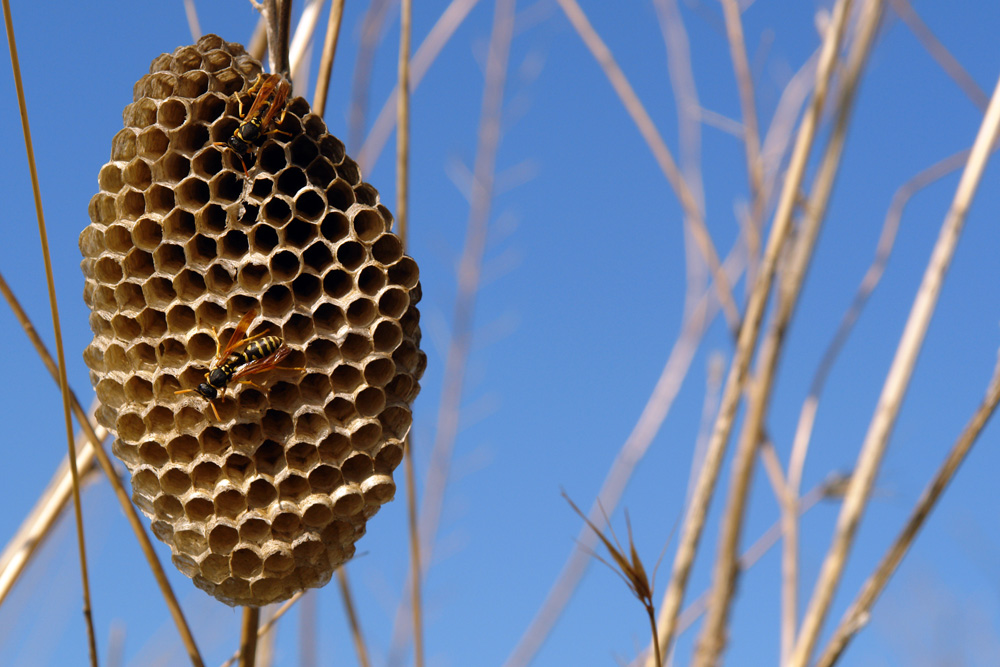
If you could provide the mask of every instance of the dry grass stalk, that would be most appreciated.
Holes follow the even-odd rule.
[[[410,94],[414,92],[424,76],[445,45],[479,0],[452,0],[413,55],[411,65]],[[395,111],[398,88],[394,88],[386,100],[368,134],[357,153],[356,159],[362,170],[366,172],[372,170],[387,140],[395,125],[396,117]]]
[[[341,566],[336,573],[338,584],[350,627],[353,641],[358,659],[358,664],[362,667],[370,667],[370,660],[354,604],[345,570],[345,566]]]
[[[818,580],[790,661],[790,667],[804,667],[812,653],[823,621],[829,609],[880,463],[907,387],[945,276],[966,216],[1000,126],[1000,82],[998,82],[972,148],[971,153],[924,275],[887,377],[846,494],[837,523],[832,543],[823,564]]]
[[[767,245],[759,277],[754,287],[739,336],[736,351],[726,381],[719,413],[694,495],[683,524],[670,581],[662,603],[658,625],[660,642],[667,650],[673,638],[678,615],[708,513],[708,508],[722,463],[753,353],[757,342],[779,257],[791,230],[792,216],[818,126],[849,12],[850,0],[842,0],[837,4],[821,51],[813,97],[800,126]]]
[[[831,667],[840,657],[852,638],[867,622],[872,607],[912,544],[933,508],[942,495],[1000,402],[1000,363],[998,363],[983,400],[962,432],[944,461],[914,507],[904,527],[875,570],[865,583],[855,600],[845,614],[818,662],[818,667]]]
[[[144,526],[123,483],[116,473],[108,455],[101,445],[104,435],[98,436],[74,393],[70,391],[71,406],[84,434],[92,445],[94,454],[111,485],[152,571],[193,665],[199,666],[203,664],[198,649],[186,620]],[[58,379],[58,368],[20,303],[0,273],[0,291],[32,343],[38,355],[54,379]],[[13,575],[12,582],[21,573],[18,569]],[[0,600],[7,594],[5,590]]]
[[[201,38],[202,34],[194,0],[184,0],[185,14],[192,40],[192,43],[197,41]]]
[[[782,275],[776,313],[761,348],[749,403],[733,465],[729,500],[723,517],[719,551],[714,572],[713,597],[706,622],[698,644],[697,665],[717,665],[725,644],[730,608],[736,585],[738,550],[757,447],[765,428],[765,421],[784,340],[794,312],[829,202],[842,155],[851,111],[862,71],[870,53],[881,15],[881,0],[871,0],[865,4],[858,25],[859,34],[852,46],[842,84],[832,134],[822,158],[795,245]],[[794,628],[787,625],[788,617],[783,617],[782,646],[790,650]],[[782,490],[779,501],[789,495]]]
[[[721,266],[717,252],[705,225],[704,218],[695,196],[681,174],[673,157],[650,117],[608,48],[588,20],[576,0],[556,0],[585,44],[602,68],[623,104],[635,123],[680,202],[688,222],[688,229],[708,265],[724,311],[731,327],[735,327],[740,318],[738,309],[733,298],[731,286]]]
[[[629,551],[627,555],[614,533],[607,516],[603,517],[613,540],[608,539],[596,525],[589,520],[565,492],[562,492],[564,498],[603,544],[611,556],[613,564],[605,560],[595,553],[591,554],[606,565],[622,578],[631,592],[642,605],[647,614],[651,630],[656,667],[662,667],[663,661],[657,636],[655,610],[652,595],[655,586],[649,579],[634,544],[630,522],[626,510],[626,523],[628,531]]]
[[[312,107],[317,115],[324,116],[333,64],[335,59],[343,13],[344,0],[331,0],[331,5],[326,34],[323,47]]]
[[[261,624],[256,634],[258,640],[269,632],[281,617],[295,605],[303,596],[307,591],[303,590],[295,594],[281,605],[267,621]],[[225,662],[219,667],[230,667],[243,657],[242,650],[239,649]]]
[[[303,8],[289,47],[289,59],[292,85],[304,90],[309,69],[311,49],[315,35],[323,0],[307,0]]]
[[[390,4],[389,0],[372,0],[368,6],[360,30],[359,44],[355,63],[348,119],[347,147],[350,152],[357,152],[363,136],[368,107],[375,53],[376,48],[381,37],[383,25],[387,17]],[[360,161],[361,168],[367,171],[371,169]]]
[[[66,371],[64,350],[45,221],[22,80],[14,32],[9,0],[3,0],[3,11],[17,97],[33,193],[44,264],[58,360],[59,375],[68,450],[68,461],[72,477],[73,497],[78,543],[78,549],[83,597],[83,610],[87,632],[89,654],[91,665],[97,665],[97,648],[91,608],[90,590],[86,554],[83,519],[79,488],[79,472],[77,468],[77,457],[70,412],[70,392]]]
[[[242,615],[240,649],[239,667],[254,667],[256,663],[256,654],[257,646],[260,608],[251,606],[244,606]]]

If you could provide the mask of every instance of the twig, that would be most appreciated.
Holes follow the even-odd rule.
[[[698,647],[696,664],[713,665],[718,662],[725,643],[732,599],[736,584],[738,551],[757,448],[763,430],[785,337],[793,315],[829,202],[844,147],[850,115],[863,68],[868,59],[881,16],[881,0],[872,0],[866,3],[859,22],[859,34],[852,46],[838,101],[833,131],[820,164],[794,249],[783,272],[776,313],[761,348],[749,403],[733,464],[729,499],[723,515],[719,551],[713,576],[713,596]],[[789,648],[793,638],[784,624],[782,633],[783,645]],[[778,498],[784,500],[788,493],[782,492]]]
[[[251,4],[260,12],[265,23],[266,28],[269,64],[272,73],[280,74],[290,80],[289,47],[288,39],[290,22],[291,0],[250,0]]]
[[[920,286],[867,433],[839,515],[832,544],[827,554],[790,661],[790,667],[803,667],[811,655],[841,575],[876,474],[897,416],[944,279],[966,216],[1000,126],[1000,82],[999,80],[980,128]]]
[[[336,573],[346,614],[350,625],[352,638],[358,658],[358,662],[361,667],[370,667],[370,661],[358,618],[353,602],[353,598],[349,586],[349,582],[346,575],[345,566],[342,565]]]
[[[988,387],[985,397],[962,432],[944,461],[914,507],[904,527],[875,570],[865,583],[857,597],[844,616],[818,662],[818,667],[831,667],[839,658],[856,632],[866,624],[871,609],[912,544],[933,508],[944,492],[1000,402],[1000,364],[998,364]]]
[[[304,89],[308,74],[309,56],[315,35],[323,0],[307,0],[300,16],[289,46],[289,64],[291,79],[294,87]]]
[[[9,0],[3,0],[3,10],[13,73],[31,181],[44,265],[58,361],[59,376],[68,451],[68,458],[73,484],[73,497],[83,598],[83,612],[87,633],[90,662],[95,667],[98,663],[96,640],[91,608],[91,599],[87,563],[82,509],[79,488],[79,472],[77,468],[77,456],[70,412],[70,391],[66,374],[65,356],[46,227],[24,92]]]
[[[663,140],[650,117],[608,48],[588,20],[576,0],[556,0],[584,43],[598,62],[642,135],[679,200],[689,224],[688,229],[709,267],[724,311],[731,327],[735,329],[739,321],[739,312],[733,298],[731,286],[722,269],[715,247],[707,230],[701,210],[689,186],[681,174],[668,147]]]
[[[670,581],[661,607],[658,625],[662,645],[668,650],[674,635],[677,617],[708,513],[708,508],[722,463],[753,352],[757,342],[764,313],[770,294],[778,259],[791,230],[792,215],[821,115],[838,50],[846,24],[850,0],[840,0],[835,8],[831,26],[823,42],[812,101],[801,123],[758,278],[754,287],[739,334],[736,350],[725,385],[719,413],[693,499],[684,521]]]
[[[256,634],[258,639],[268,633],[281,617],[295,605],[302,597],[306,591],[299,591],[282,604],[268,620],[260,626]],[[220,667],[230,667],[243,656],[242,650],[238,650]]]
[[[336,53],[343,13],[344,0],[331,0],[331,5],[324,45],[321,57],[315,92],[312,106],[315,113],[320,116],[324,116],[332,70]]]
[[[202,34],[197,14],[197,10],[195,5],[194,0],[184,0],[185,13],[192,39],[193,42],[197,42],[201,38]]]
[[[258,639],[259,613],[260,611],[258,607],[250,606],[244,606],[242,617],[239,667],[254,667],[256,662],[256,652]]]
[[[414,92],[442,49],[479,0],[452,0],[414,54],[411,63],[410,93]],[[396,122],[396,98],[398,94],[398,88],[394,88],[382,107],[372,127],[357,153],[357,162],[365,172],[372,170]]]

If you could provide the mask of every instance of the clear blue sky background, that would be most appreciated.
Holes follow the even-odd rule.
[[[505,98],[499,179],[452,474],[426,592],[426,647],[430,666],[500,665],[525,630],[572,547],[580,523],[559,494],[561,488],[586,508],[649,395],[680,327],[686,278],[680,209],[649,151],[596,63],[553,1],[520,2]],[[182,3],[65,3],[19,2],[13,10],[52,250],[70,381],[85,405],[93,395],[80,353],[90,340],[77,240],[134,83],[158,54],[192,42]],[[874,254],[882,221],[894,191],[917,172],[972,143],[982,115],[891,14],[865,76],[832,204],[784,356],[768,426],[785,462],[798,412],[819,359]],[[831,617],[839,616],[886,547],[984,392],[1000,342],[1000,162],[987,169],[939,305]],[[850,665],[1000,664],[1000,535],[997,528],[998,427],[986,431],[845,660]],[[468,205],[451,176],[472,167],[493,3],[480,2],[444,50],[413,97],[411,253],[422,267],[424,345],[429,359],[413,433],[419,470],[425,472],[434,431]],[[954,174],[916,195],[906,211],[887,273],[832,375],[820,410],[803,488],[853,464],[921,275],[958,179]],[[84,492],[94,614],[102,655],[113,632],[124,632],[125,665],[185,664],[177,635],[120,509],[101,479]],[[8,309],[2,306],[3,378],[0,388],[5,464],[0,541],[8,540],[37,499],[66,450],[58,392]],[[0,663],[18,665],[85,664],[85,647],[73,526],[66,517],[0,611]],[[648,566],[655,563],[682,509],[703,404],[709,355],[733,352],[726,327],[718,320],[701,346],[674,407],[625,494],[638,548]],[[0,268],[49,344],[53,333],[10,67],[0,67],[0,127],[4,200]],[[642,610],[611,571],[592,566],[535,665],[608,665],[649,641]],[[676,108],[669,83],[663,38],[652,3],[581,2],[672,148],[678,147]],[[403,492],[373,520],[349,569],[364,631],[377,665],[387,664],[394,610],[408,569]],[[819,43],[812,17],[831,2],[758,2],[743,15],[763,126],[769,125],[782,88]],[[955,3],[916,2],[917,10],[988,95],[1000,71],[1000,4],[967,0]],[[775,549],[742,578],[733,618],[729,665],[775,665],[778,656],[779,558]],[[701,105],[713,112],[738,120],[739,103],[717,2],[681,2]],[[742,144],[730,134],[703,125],[702,158],[708,225],[722,253],[738,236],[733,204],[748,197]],[[240,614],[205,595],[167,565],[208,664],[218,664],[235,648]],[[348,1],[326,116],[332,132],[343,137],[364,3]],[[355,664],[339,598],[331,585],[318,594],[320,664]],[[257,18],[247,2],[197,2],[202,31],[246,42]],[[804,523],[802,596],[809,595],[838,509],[828,502],[810,511]],[[370,107],[374,116],[394,84],[398,27],[394,9],[374,66]],[[757,538],[778,516],[773,493],[758,472],[744,542]],[[708,584],[721,503],[717,497],[690,588],[691,598]],[[395,207],[394,170],[389,152],[363,175]],[[298,664],[296,612],[279,629],[276,664]],[[414,46],[420,44],[447,2],[415,3]],[[680,639],[676,663],[687,663],[696,630]],[[669,548],[656,581],[659,603],[674,552]],[[612,520],[625,533],[621,509]]]

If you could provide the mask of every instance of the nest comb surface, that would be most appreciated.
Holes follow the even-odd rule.
[[[80,234],[85,290],[94,340],[83,353],[100,403],[98,419],[116,435],[113,450],[131,472],[134,502],[151,520],[154,534],[171,547],[173,563],[198,586],[227,604],[261,605],[286,599],[301,589],[324,585],[337,567],[351,557],[368,520],[396,492],[392,474],[399,462],[426,357],[420,349],[418,268],[390,229],[392,218],[336,138],[302,98],[291,98],[279,133],[265,138],[246,177],[237,155],[213,142],[224,142],[239,124],[238,102],[263,68],[240,47],[209,34],[197,43],[158,57],[134,87],[134,102],[124,109],[124,128],[112,140],[111,161],[99,171],[99,191],[89,203],[91,224]],[[250,308],[259,313],[248,333],[277,333],[293,351],[281,364],[306,370],[273,370],[251,378],[260,386],[232,385],[215,402],[222,421],[216,420],[206,400],[196,393],[174,394],[201,383],[216,353],[213,326],[225,342]]]

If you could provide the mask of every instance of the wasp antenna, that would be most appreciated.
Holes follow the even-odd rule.
[[[222,420],[215,406],[213,401],[210,400],[209,403],[215,416],[217,421],[221,423]]]
[[[197,391],[194,389],[184,389],[182,390],[174,391],[175,395],[180,394],[193,392]]]

